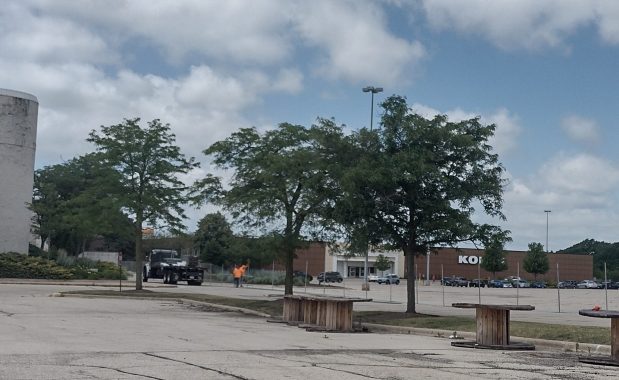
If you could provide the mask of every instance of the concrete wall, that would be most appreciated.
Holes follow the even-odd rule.
[[[86,251],[79,254],[78,257],[82,258],[86,258],[95,261],[107,262],[114,263],[118,263],[118,252],[108,252],[90,251]]]
[[[30,235],[31,213],[26,206],[32,199],[38,106],[38,101],[34,96],[16,91],[0,89],[0,252],[7,252],[11,251],[27,254]]]

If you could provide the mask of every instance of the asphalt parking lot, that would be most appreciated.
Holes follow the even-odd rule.
[[[456,377],[467,379],[608,379],[617,377],[617,369],[580,364],[575,353],[556,351],[510,352],[453,348],[447,338],[398,334],[346,333],[313,333],[291,326],[269,323],[263,318],[252,317],[230,312],[222,312],[205,307],[168,301],[58,297],[49,296],[59,291],[81,289],[86,287],[53,285],[0,284],[0,379],[306,379],[310,378],[337,379],[452,379]],[[178,287],[182,291],[189,289],[250,297],[273,296],[273,289],[241,288],[208,285],[200,287]],[[174,288],[152,288],[170,291]],[[398,304],[374,303],[391,306]]]
[[[619,310],[619,290],[608,290],[608,294],[602,289],[561,289],[559,293],[556,289],[477,288],[443,287],[437,282],[428,286],[418,286],[416,308],[418,312],[439,315],[459,315],[474,316],[475,310],[457,309],[451,307],[451,303],[460,302],[499,304],[526,304],[535,306],[535,311],[526,311],[512,312],[512,319],[524,321],[576,325],[609,327],[609,321],[604,319],[584,317],[578,314],[579,309],[592,309],[596,304],[606,309],[606,293],[608,297],[608,310]],[[265,299],[283,294],[283,287],[264,285],[246,285],[242,288],[234,288],[231,284],[207,283],[200,287],[181,285],[173,288],[165,287],[152,288],[157,291],[174,291],[204,293],[240,297]],[[354,304],[355,310],[384,310],[405,312],[406,308],[406,279],[399,285],[380,285],[372,282],[367,296],[375,301]],[[296,286],[295,293],[303,293],[325,294],[337,296],[366,298],[366,291],[361,291],[362,279],[346,279],[343,283],[320,287],[314,284],[306,288]],[[162,285],[156,282],[149,282],[148,286]]]

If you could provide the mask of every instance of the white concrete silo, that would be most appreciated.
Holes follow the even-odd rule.
[[[12,252],[27,253],[30,235],[31,213],[26,204],[31,202],[32,198],[38,110],[38,101],[36,97],[22,92],[0,89],[0,252]]]

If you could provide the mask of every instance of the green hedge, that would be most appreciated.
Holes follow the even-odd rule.
[[[53,261],[37,257],[33,257],[16,253],[2,253],[0,256],[0,278],[19,278],[42,279],[72,279],[74,275],[70,269],[58,265]]]
[[[85,259],[61,260],[61,265],[55,261],[46,259],[41,257],[36,257],[14,253],[0,253],[0,278],[54,279],[111,279],[128,278],[125,271],[120,272],[116,264],[105,262],[95,262]]]

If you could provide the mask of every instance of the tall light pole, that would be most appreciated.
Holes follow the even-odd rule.
[[[371,103],[370,126],[370,133],[373,128],[373,112],[374,98],[374,94],[379,93],[383,91],[382,87],[367,86],[362,89],[363,93],[371,92]],[[364,264],[364,283],[361,290],[369,291],[368,272],[369,245],[369,241],[366,248]],[[366,295],[367,298],[367,292]]]
[[[544,210],[544,211],[546,214],[546,234],[546,253],[550,252],[549,251],[548,242],[548,235],[549,217],[549,213],[552,211],[550,210]]]

